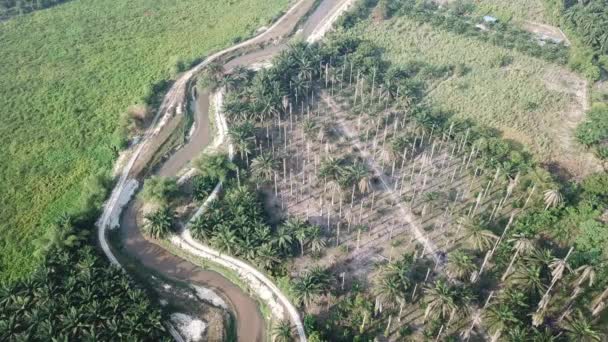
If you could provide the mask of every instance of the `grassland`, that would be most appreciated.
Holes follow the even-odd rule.
[[[178,62],[186,64],[248,35],[269,21],[287,6],[288,0],[234,0],[221,2],[188,0],[177,1],[161,0],[152,2],[144,0],[119,1],[105,0],[79,0],[0,23],[0,59],[2,63],[0,75],[0,180],[0,250],[0,279],[16,278],[31,271],[37,263],[34,240],[42,235],[62,211],[72,212],[81,208],[89,187],[83,183],[90,176],[110,169],[115,158],[113,132],[117,129],[119,115],[132,105],[145,102],[153,92],[153,86],[171,77]]]
[[[524,21],[528,20],[542,23],[546,23],[545,8],[541,0],[483,0],[475,2],[476,12],[482,15],[492,15],[504,21],[508,21],[512,20],[517,21]]]
[[[364,23],[355,29],[355,34],[361,34],[386,50],[386,58],[398,64],[404,64],[413,61],[423,61],[439,65],[460,66],[461,71],[449,79],[436,85],[431,91],[430,101],[446,110],[453,111],[457,116],[469,119],[500,130],[504,133],[505,137],[525,144],[543,160],[559,157],[564,150],[558,142],[566,133],[563,126],[578,105],[575,94],[568,93],[572,89],[562,89],[565,75],[574,76],[559,67],[537,59],[472,38],[434,28],[428,24],[419,24],[404,17],[397,17],[379,24]]]

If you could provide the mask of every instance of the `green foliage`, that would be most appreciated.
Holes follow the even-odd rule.
[[[227,155],[223,154],[202,154],[201,157],[194,161],[194,165],[199,171],[202,176],[208,178],[212,180],[224,182],[227,180],[232,171],[236,170],[236,165],[229,160]]]
[[[9,284],[0,285],[0,340],[6,341],[13,340],[43,341],[58,340],[88,340],[111,341],[119,337],[126,340],[169,340],[168,335],[161,323],[161,309],[150,301],[146,292],[136,286],[123,271],[115,267],[111,267],[97,253],[93,247],[79,240],[68,243],[53,244],[44,261],[32,275]],[[71,225],[64,225],[62,237],[69,241],[70,236],[80,236],[83,232],[76,232]]]
[[[223,197],[210,203],[208,209],[196,220],[191,228],[194,237],[211,245],[221,251],[247,260],[264,269],[274,270],[283,258],[291,256],[295,250],[297,232],[291,231],[289,224],[273,230],[266,224],[261,202],[256,195],[245,187],[233,187],[228,189]]]
[[[174,197],[178,192],[178,188],[176,179],[172,178],[166,178],[158,176],[153,176],[145,181],[143,189],[141,195],[145,201],[163,205],[168,204]]]
[[[579,141],[586,146],[595,147],[599,150],[603,147],[608,146],[608,104],[596,103],[592,107],[587,113],[587,119],[577,127],[576,134]]]
[[[195,199],[199,201],[204,201],[211,193],[216,186],[218,182],[218,180],[208,176],[197,175],[193,181],[193,190]]]
[[[281,0],[200,1],[196,0],[174,1],[164,0],[150,1],[78,0],[0,22],[0,59],[3,63],[0,78],[0,133],[2,148],[0,154],[3,166],[0,170],[0,248],[3,252],[0,258],[0,279],[16,278],[34,270],[36,260],[31,256],[34,243],[30,237],[39,235],[63,211],[71,212],[80,207],[84,181],[92,174],[110,170],[118,147],[125,141],[119,130],[119,117],[129,106],[139,103],[155,105],[159,94],[167,87],[172,68],[181,60],[185,66],[214,51],[230,44],[235,37],[245,37],[267,23],[289,1]]]
[[[587,46],[591,46],[599,54],[608,54],[608,9],[604,0],[589,0],[591,1],[580,2],[565,11],[565,22],[571,26]]]
[[[171,208],[165,206],[160,208],[153,212],[145,216],[146,221],[143,227],[144,232],[148,235],[154,238],[158,239],[166,237],[169,233],[173,230],[174,226],[175,215]]]

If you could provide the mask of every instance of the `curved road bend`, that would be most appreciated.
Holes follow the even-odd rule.
[[[255,301],[238,287],[218,273],[205,270],[168,252],[142,236],[138,227],[142,223],[137,221],[137,212],[142,204],[133,199],[125,209],[121,221],[123,245],[127,253],[137,259],[145,266],[172,278],[211,288],[227,299],[232,307],[237,323],[237,335],[239,341],[265,341],[265,323]],[[202,151],[210,142],[208,109],[209,110],[208,94],[199,94],[197,114],[195,118],[195,130],[187,143],[167,160],[160,168],[158,174],[165,176],[174,176]],[[287,18],[267,31],[263,40],[256,41],[252,43],[266,42],[280,38],[292,32],[298,20],[308,12],[314,3],[314,0],[301,0],[287,14]],[[154,152],[170,134],[174,126],[170,120],[164,125],[163,129],[154,133],[150,140],[148,149],[143,149],[134,161],[130,175],[138,175],[149,161]],[[190,78],[201,69],[200,65],[188,72],[188,80],[180,79],[168,92],[158,112],[175,110],[179,113],[186,95]],[[270,45],[263,49],[255,51],[233,59],[224,66],[228,70],[238,65],[250,65],[266,61],[286,47],[286,42],[279,45]],[[303,25],[303,34],[306,38],[344,0],[323,0]]]

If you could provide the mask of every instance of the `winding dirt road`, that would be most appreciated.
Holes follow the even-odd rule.
[[[291,35],[299,22],[305,15],[310,14],[302,25],[300,34],[306,39],[312,35],[322,35],[328,26],[328,20],[334,20],[338,12],[345,10],[345,3],[352,3],[354,0],[322,0],[313,11],[316,0],[298,0],[278,21],[261,34],[251,39],[214,54],[201,63],[185,73],[176,81],[166,95],[149,129],[144,135],[138,145],[134,147],[129,160],[123,168],[117,183],[98,222],[99,230],[98,236],[102,249],[112,263],[121,266],[107,241],[106,234],[117,217],[122,217],[121,226],[121,237],[125,252],[145,266],[169,277],[214,289],[230,303],[237,321],[237,335],[239,341],[265,341],[265,324],[257,305],[253,299],[239,288],[218,273],[205,270],[172,254],[143,237],[139,229],[141,222],[137,222],[137,213],[142,204],[136,199],[128,202],[135,190],[132,184],[143,179],[143,172],[156,152],[169,137],[179,121],[178,117],[185,112],[186,96],[195,75],[211,62],[236,52],[245,53],[229,61],[224,67],[228,70],[238,65],[249,66],[266,61],[288,46],[285,38]],[[158,174],[165,176],[175,176],[210,143],[208,115],[209,105],[204,94],[203,99],[195,119],[195,129],[188,142],[161,165]],[[253,50],[261,45],[265,45],[262,49]],[[127,204],[123,213],[123,205]]]

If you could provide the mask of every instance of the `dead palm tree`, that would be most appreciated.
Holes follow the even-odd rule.
[[[513,257],[512,257],[509,265],[500,280],[504,281],[511,272],[513,266],[516,260],[519,256],[523,254],[527,254],[533,251],[535,247],[534,242],[530,239],[529,239],[523,234],[515,234],[512,238],[507,241],[513,243],[512,250],[514,250]]]
[[[545,210],[546,210],[550,207],[556,207],[562,203],[563,201],[562,195],[558,189],[549,189],[544,192],[544,199],[545,205],[546,203]]]

